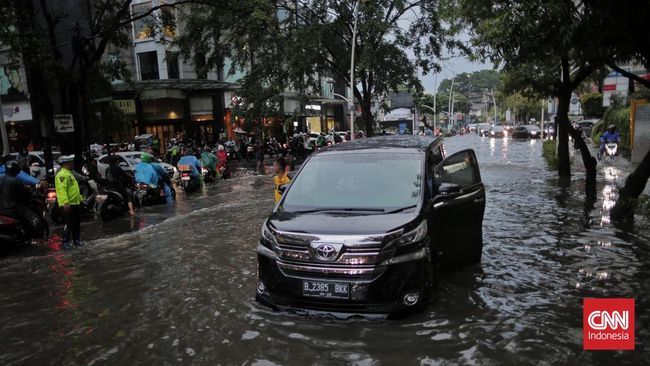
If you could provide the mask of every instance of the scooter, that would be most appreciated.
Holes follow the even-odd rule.
[[[19,245],[29,244],[36,239],[46,239],[49,235],[49,227],[46,221],[42,219],[43,232],[39,233],[35,233],[31,231],[27,224],[14,217],[0,214],[0,244]],[[30,208],[42,217],[45,215],[46,203],[42,193],[38,190],[33,190],[30,202]]]
[[[164,191],[160,185],[154,188],[150,186],[145,183],[137,183],[136,188],[135,197],[136,207],[140,207],[148,205],[162,204],[166,204],[166,199]],[[176,192],[173,187],[170,187],[172,193],[172,197],[175,199]]]
[[[216,180],[216,172],[203,167],[202,169],[202,173],[203,181],[206,183],[214,183]]]
[[[111,220],[115,218],[120,217],[129,212],[128,199],[122,195],[119,191],[109,188],[105,189],[106,196],[107,196],[100,209],[100,215],[103,220]]]
[[[605,159],[609,159],[610,161],[614,161],[616,157],[617,153],[617,149],[618,147],[617,143],[606,143],[605,146],[605,152],[604,157]]]
[[[181,178],[181,186],[185,193],[191,193],[197,191],[201,185],[200,181],[197,177],[192,175],[192,170],[190,165],[179,165],[178,168]]]
[[[100,195],[98,188],[97,183],[90,179],[88,180],[79,180],[78,183],[81,195],[84,199],[80,202],[81,214],[82,219],[93,219],[100,206],[99,202],[103,201],[106,197],[105,195]],[[54,188],[49,188],[48,191],[46,200],[47,204],[47,210],[53,223],[62,224],[64,221],[63,210],[59,207]]]

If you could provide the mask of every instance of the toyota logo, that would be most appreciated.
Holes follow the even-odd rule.
[[[319,245],[316,249],[316,255],[317,259],[328,261],[331,261],[335,259],[337,255],[337,250],[333,245],[327,244],[321,244],[323,245]]]

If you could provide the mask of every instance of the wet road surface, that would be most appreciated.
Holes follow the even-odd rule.
[[[541,142],[481,138],[471,135],[446,139],[448,154],[467,148],[476,149],[487,193],[482,264],[442,277],[435,291],[436,299],[425,311],[399,321],[341,320],[270,311],[255,304],[256,266],[255,248],[261,224],[273,206],[271,176],[245,176],[209,188],[206,194],[179,200],[176,208],[149,207],[132,220],[125,218],[105,224],[97,222],[83,224],[83,237],[90,241],[86,247],[68,252],[58,251],[57,234],[48,244],[0,256],[0,365],[121,365],[140,364],[273,365],[350,364],[354,365],[437,364],[649,364],[650,252],[650,236],[645,229],[619,230],[609,225],[607,213],[615,198],[615,184],[621,184],[630,168],[623,160],[599,169],[599,199],[592,207],[584,203],[581,162],[575,161],[576,177],[570,187],[561,188],[541,158]],[[582,352],[582,299],[586,297],[636,297],[636,351]]]

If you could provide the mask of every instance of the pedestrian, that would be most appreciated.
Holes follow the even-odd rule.
[[[80,238],[80,227],[81,213],[80,204],[82,199],[78,184],[72,172],[75,155],[69,155],[63,156],[58,160],[61,167],[55,178],[55,186],[58,205],[62,208],[65,221],[63,240],[63,248],[66,250],[70,249],[70,239],[71,235],[75,246],[79,246],[83,245]]]
[[[287,163],[284,157],[278,157],[274,162],[273,167],[275,175],[273,179],[274,180],[275,188],[274,192],[275,198],[275,203],[279,202],[282,196],[279,190],[280,186],[284,185],[290,182],[288,175]]]
[[[265,173],[264,166],[264,155],[265,157],[264,151],[264,147],[262,143],[258,143],[257,146],[256,152],[257,170],[263,174]]]

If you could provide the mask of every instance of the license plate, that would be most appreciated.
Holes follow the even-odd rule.
[[[190,177],[188,176],[183,176],[185,177],[181,177],[181,180],[185,181],[189,181],[190,179]]]
[[[313,297],[326,298],[349,299],[350,295],[350,283],[331,282],[313,281],[303,280],[303,296],[309,296]]]

